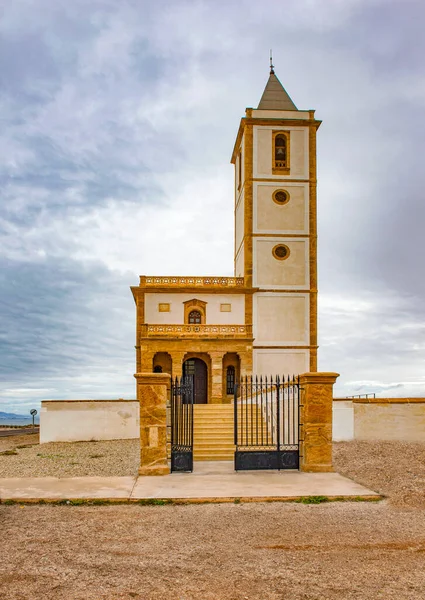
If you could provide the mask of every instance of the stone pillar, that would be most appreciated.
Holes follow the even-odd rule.
[[[333,472],[332,461],[332,416],[333,386],[339,374],[330,372],[307,373],[300,375],[300,470],[306,472]]]
[[[140,440],[141,458],[140,462],[139,475],[165,475],[170,473],[167,457],[167,440],[166,419],[167,389],[170,384],[170,375],[162,373],[136,373],[134,376],[137,382],[137,397],[140,407]]]
[[[212,383],[211,394],[211,403],[222,403],[223,401],[222,393],[223,383],[223,360],[224,352],[210,352],[209,354],[211,358],[211,379]]]

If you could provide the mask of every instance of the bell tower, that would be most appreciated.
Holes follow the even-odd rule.
[[[235,276],[243,277],[247,290],[245,316],[246,324],[253,324],[253,373],[260,374],[278,373],[289,374],[317,371],[317,229],[316,206],[316,132],[321,122],[315,119],[314,110],[298,110],[275,74],[272,64],[269,78],[257,109],[247,108],[245,116],[241,121],[231,161],[235,166]]]

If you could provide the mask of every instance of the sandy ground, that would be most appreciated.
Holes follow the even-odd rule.
[[[183,600],[262,599],[284,600],[423,599],[425,587],[425,512],[421,509],[401,509],[384,505],[360,503],[336,503],[327,505],[265,504],[166,506],[66,507],[50,506],[0,506],[3,539],[0,563],[0,597],[4,600],[53,600],[178,599]]]
[[[121,598],[199,600],[278,600],[425,599],[425,516],[424,487],[425,444],[357,443],[335,444],[335,461],[339,471],[387,495],[389,499],[379,503],[336,503],[316,505],[288,504],[258,504],[159,506],[0,506],[2,541],[0,556],[0,599],[5,600],[117,600]]]

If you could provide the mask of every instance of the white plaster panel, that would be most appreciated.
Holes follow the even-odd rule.
[[[40,443],[55,442],[69,442],[99,440],[128,439],[138,438],[140,429],[139,420],[139,402],[135,400],[130,401],[116,400],[111,401],[97,400],[58,400],[56,401],[42,401],[40,416]]]
[[[244,198],[242,194],[241,199],[236,209],[235,214],[235,240],[236,246],[235,251],[237,252],[242,241],[244,236]]]
[[[274,119],[287,119],[291,120],[295,119],[304,120],[309,120],[310,116],[308,111],[290,111],[268,110],[262,110],[254,109],[252,112],[252,118],[267,119],[267,118]]]
[[[290,179],[308,179],[309,175],[309,156],[308,133],[308,127],[283,126],[279,127],[261,126],[253,126],[253,174],[254,178],[264,178],[281,180]],[[272,132],[281,130],[290,131],[290,173],[286,174],[281,173],[277,174],[272,174]]]
[[[263,233],[308,234],[309,228],[309,183],[293,183],[287,184],[255,182],[253,192],[254,217],[253,221],[254,233]],[[290,201],[286,204],[280,205],[273,201],[273,192],[279,189],[284,189],[290,194]]]
[[[278,374],[285,377],[304,373],[309,371],[309,350],[263,349],[253,349],[253,374],[260,375],[274,376]]]
[[[256,293],[253,297],[253,331],[256,345],[309,345],[309,300],[307,294],[288,294],[269,292],[267,293]]]
[[[272,172],[272,130],[269,128],[264,128],[254,127],[253,130],[254,140],[253,159],[254,163],[253,168],[254,177],[258,176],[263,177],[270,176]]]
[[[354,439],[354,414],[353,401],[333,401],[333,412],[332,435],[333,441],[349,441]]]
[[[205,294],[194,292],[193,294],[181,293],[173,293],[147,293],[145,296],[145,322],[149,324],[184,324],[184,302],[190,300],[197,299],[207,303],[206,310],[206,324],[245,324],[245,298],[243,294]],[[170,303],[170,312],[164,313],[158,311],[158,303]],[[220,312],[220,304],[231,303],[231,312],[226,313]]]
[[[235,277],[244,277],[244,245],[243,243],[239,250],[235,261]]]
[[[309,289],[309,249],[308,240],[286,237],[285,238],[273,237],[261,238],[254,238],[253,245],[253,259],[254,264],[253,281],[254,287],[280,289]],[[284,260],[279,260],[274,257],[272,253],[273,247],[279,243],[287,245],[290,251],[289,257]]]

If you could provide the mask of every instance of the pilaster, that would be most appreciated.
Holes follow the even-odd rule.
[[[151,351],[145,349],[145,348],[142,344],[140,347],[140,367],[141,371],[138,372],[152,372],[153,368],[153,358],[155,353]]]
[[[176,378],[181,379],[183,372],[183,360],[186,352],[171,351],[170,353],[172,361],[172,376],[174,380]]]
[[[252,349],[243,352],[239,352],[240,360],[240,377],[243,378],[249,375],[252,375],[253,371],[253,354]]]
[[[209,352],[211,360],[211,380],[212,384],[211,393],[211,403],[223,403],[222,390],[223,366],[223,360],[224,352]]]
[[[253,125],[245,126],[244,139],[244,229],[244,279],[246,287],[252,287],[253,269],[253,242],[252,238],[253,228]],[[252,110],[250,114],[247,108],[247,116],[251,116]]]

